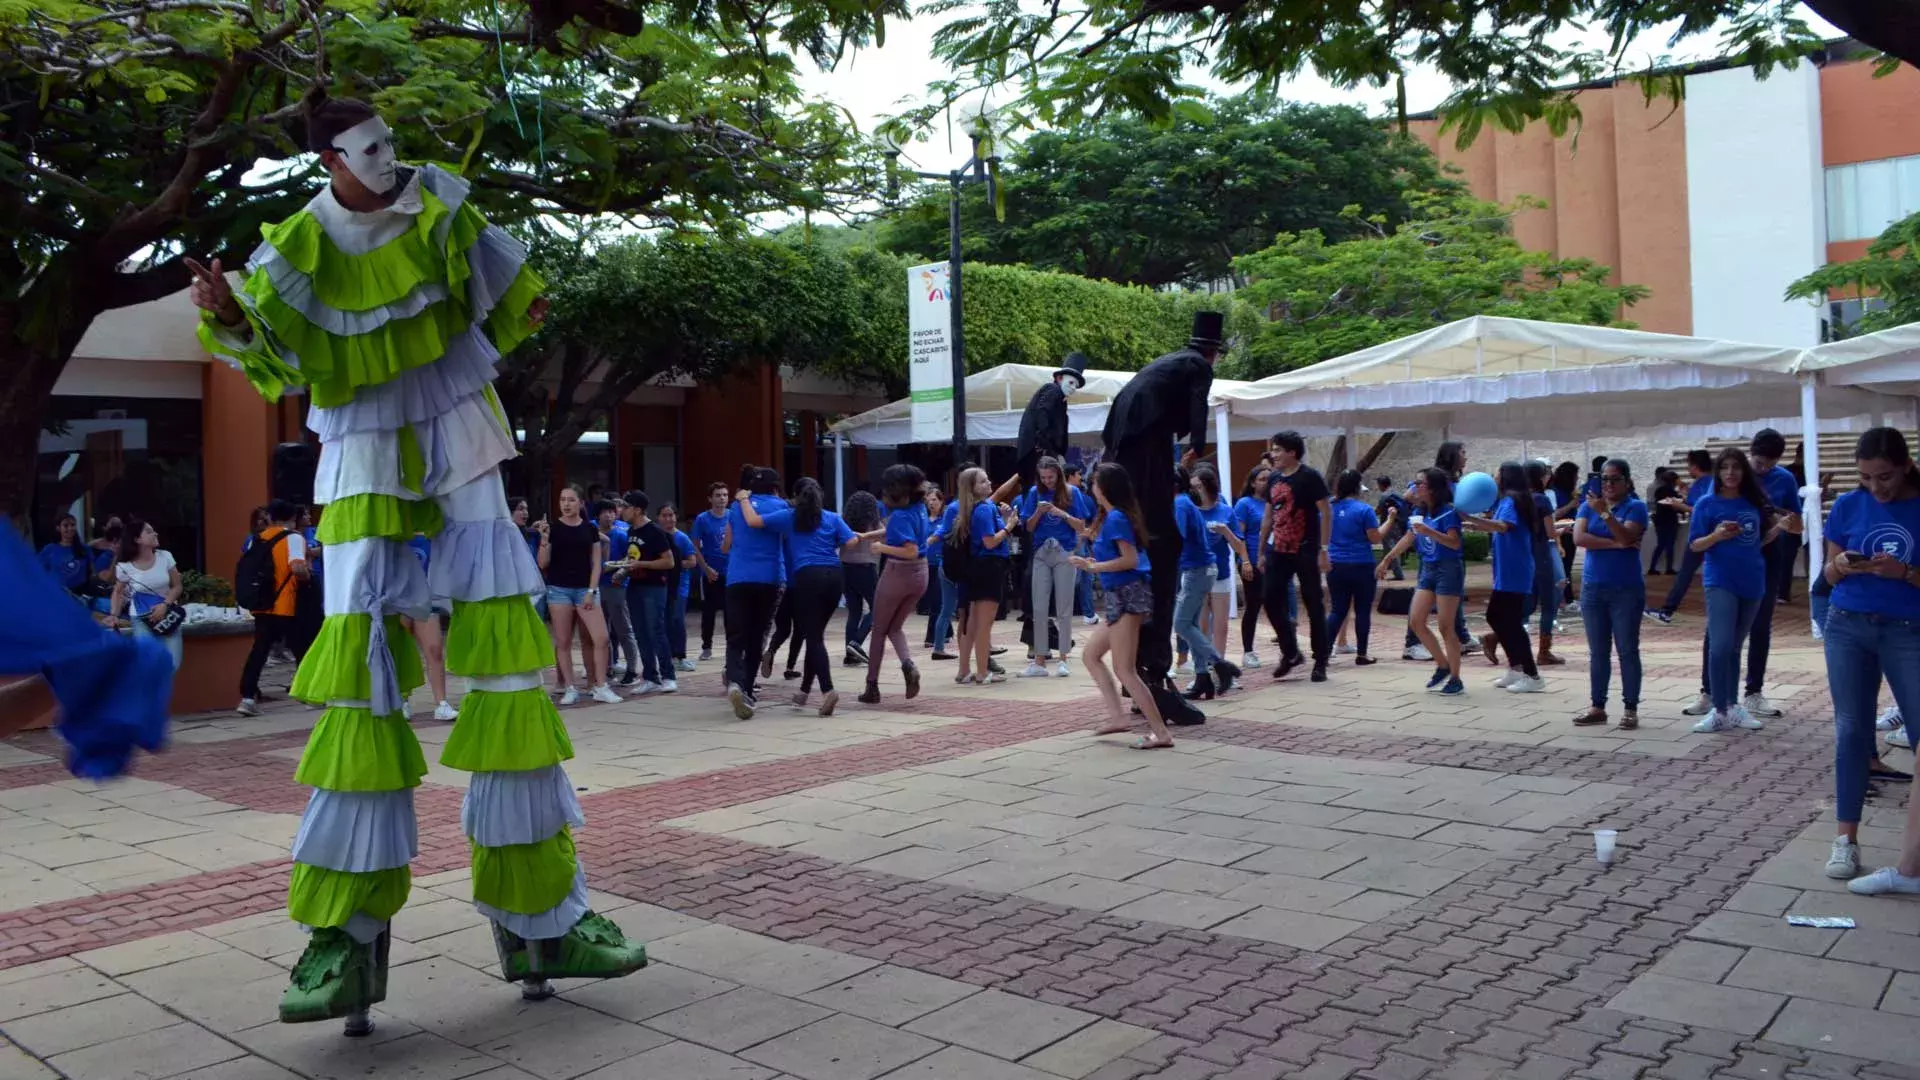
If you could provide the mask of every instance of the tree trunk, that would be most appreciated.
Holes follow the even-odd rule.
[[[1388,431],[1381,434],[1359,459],[1358,464],[1353,466],[1364,475],[1371,469],[1374,463],[1394,439],[1395,432]]]
[[[17,519],[24,526],[31,513],[39,459],[38,447],[54,385],[99,308],[81,298],[83,290],[56,291],[46,287],[45,278],[18,301],[0,304],[0,514]]]

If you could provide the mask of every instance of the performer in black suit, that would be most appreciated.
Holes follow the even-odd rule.
[[[993,495],[993,502],[1007,502],[1036,482],[1038,459],[1049,456],[1064,459],[1068,449],[1069,432],[1067,410],[1067,398],[1083,386],[1089,359],[1078,351],[1066,355],[1061,367],[1053,372],[1052,381],[1034,392],[1022,416],[1016,443],[1017,470]]]
[[[1181,697],[1168,678],[1173,656],[1171,637],[1181,543],[1173,516],[1177,439],[1188,436],[1189,448],[1179,461],[1190,466],[1206,452],[1213,366],[1223,346],[1224,314],[1215,311],[1195,314],[1192,335],[1186,346],[1153,361],[1132,378],[1113,400],[1103,435],[1107,459],[1123,465],[1132,480],[1146,520],[1154,606],[1151,620],[1140,637],[1139,670],[1169,723],[1200,723],[1205,718]]]

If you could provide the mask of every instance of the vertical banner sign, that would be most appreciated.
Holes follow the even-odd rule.
[[[953,399],[951,317],[949,302],[950,265],[944,262],[913,267],[908,270],[909,357],[911,416],[911,437],[915,442],[945,443],[953,438]]]

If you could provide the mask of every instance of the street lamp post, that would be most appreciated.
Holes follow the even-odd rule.
[[[986,183],[990,204],[995,198],[995,181],[987,166],[997,164],[999,158],[980,154],[982,138],[977,134],[972,137],[972,153],[967,161],[947,173],[924,172],[910,170],[906,173],[919,179],[947,181],[950,194],[949,221],[950,238],[949,253],[950,286],[949,291],[951,354],[951,378],[953,386],[953,459],[956,465],[965,460],[968,453],[967,408],[965,393],[966,367],[964,349],[964,325],[962,301],[961,198],[962,186],[968,183]],[[886,151],[889,158],[897,159],[900,151],[895,148]],[[892,190],[890,181],[890,196],[897,196],[897,191]]]

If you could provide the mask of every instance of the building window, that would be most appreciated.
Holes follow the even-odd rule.
[[[45,428],[40,439],[33,513],[36,544],[51,542],[60,515],[73,513],[88,537],[110,517],[138,517],[150,522],[181,569],[206,569],[203,562],[201,461],[202,403],[197,400],[56,395],[49,403]],[[245,522],[231,524],[237,533],[245,530]]]
[[[1826,317],[1822,320],[1821,337],[1823,342],[1841,340],[1856,335],[1855,327],[1866,312],[1885,310],[1887,303],[1883,297],[1869,297],[1862,299],[1844,299],[1828,301]]]
[[[1835,242],[1876,238],[1890,225],[1920,210],[1920,155],[1831,167],[1826,170],[1828,241]]]

